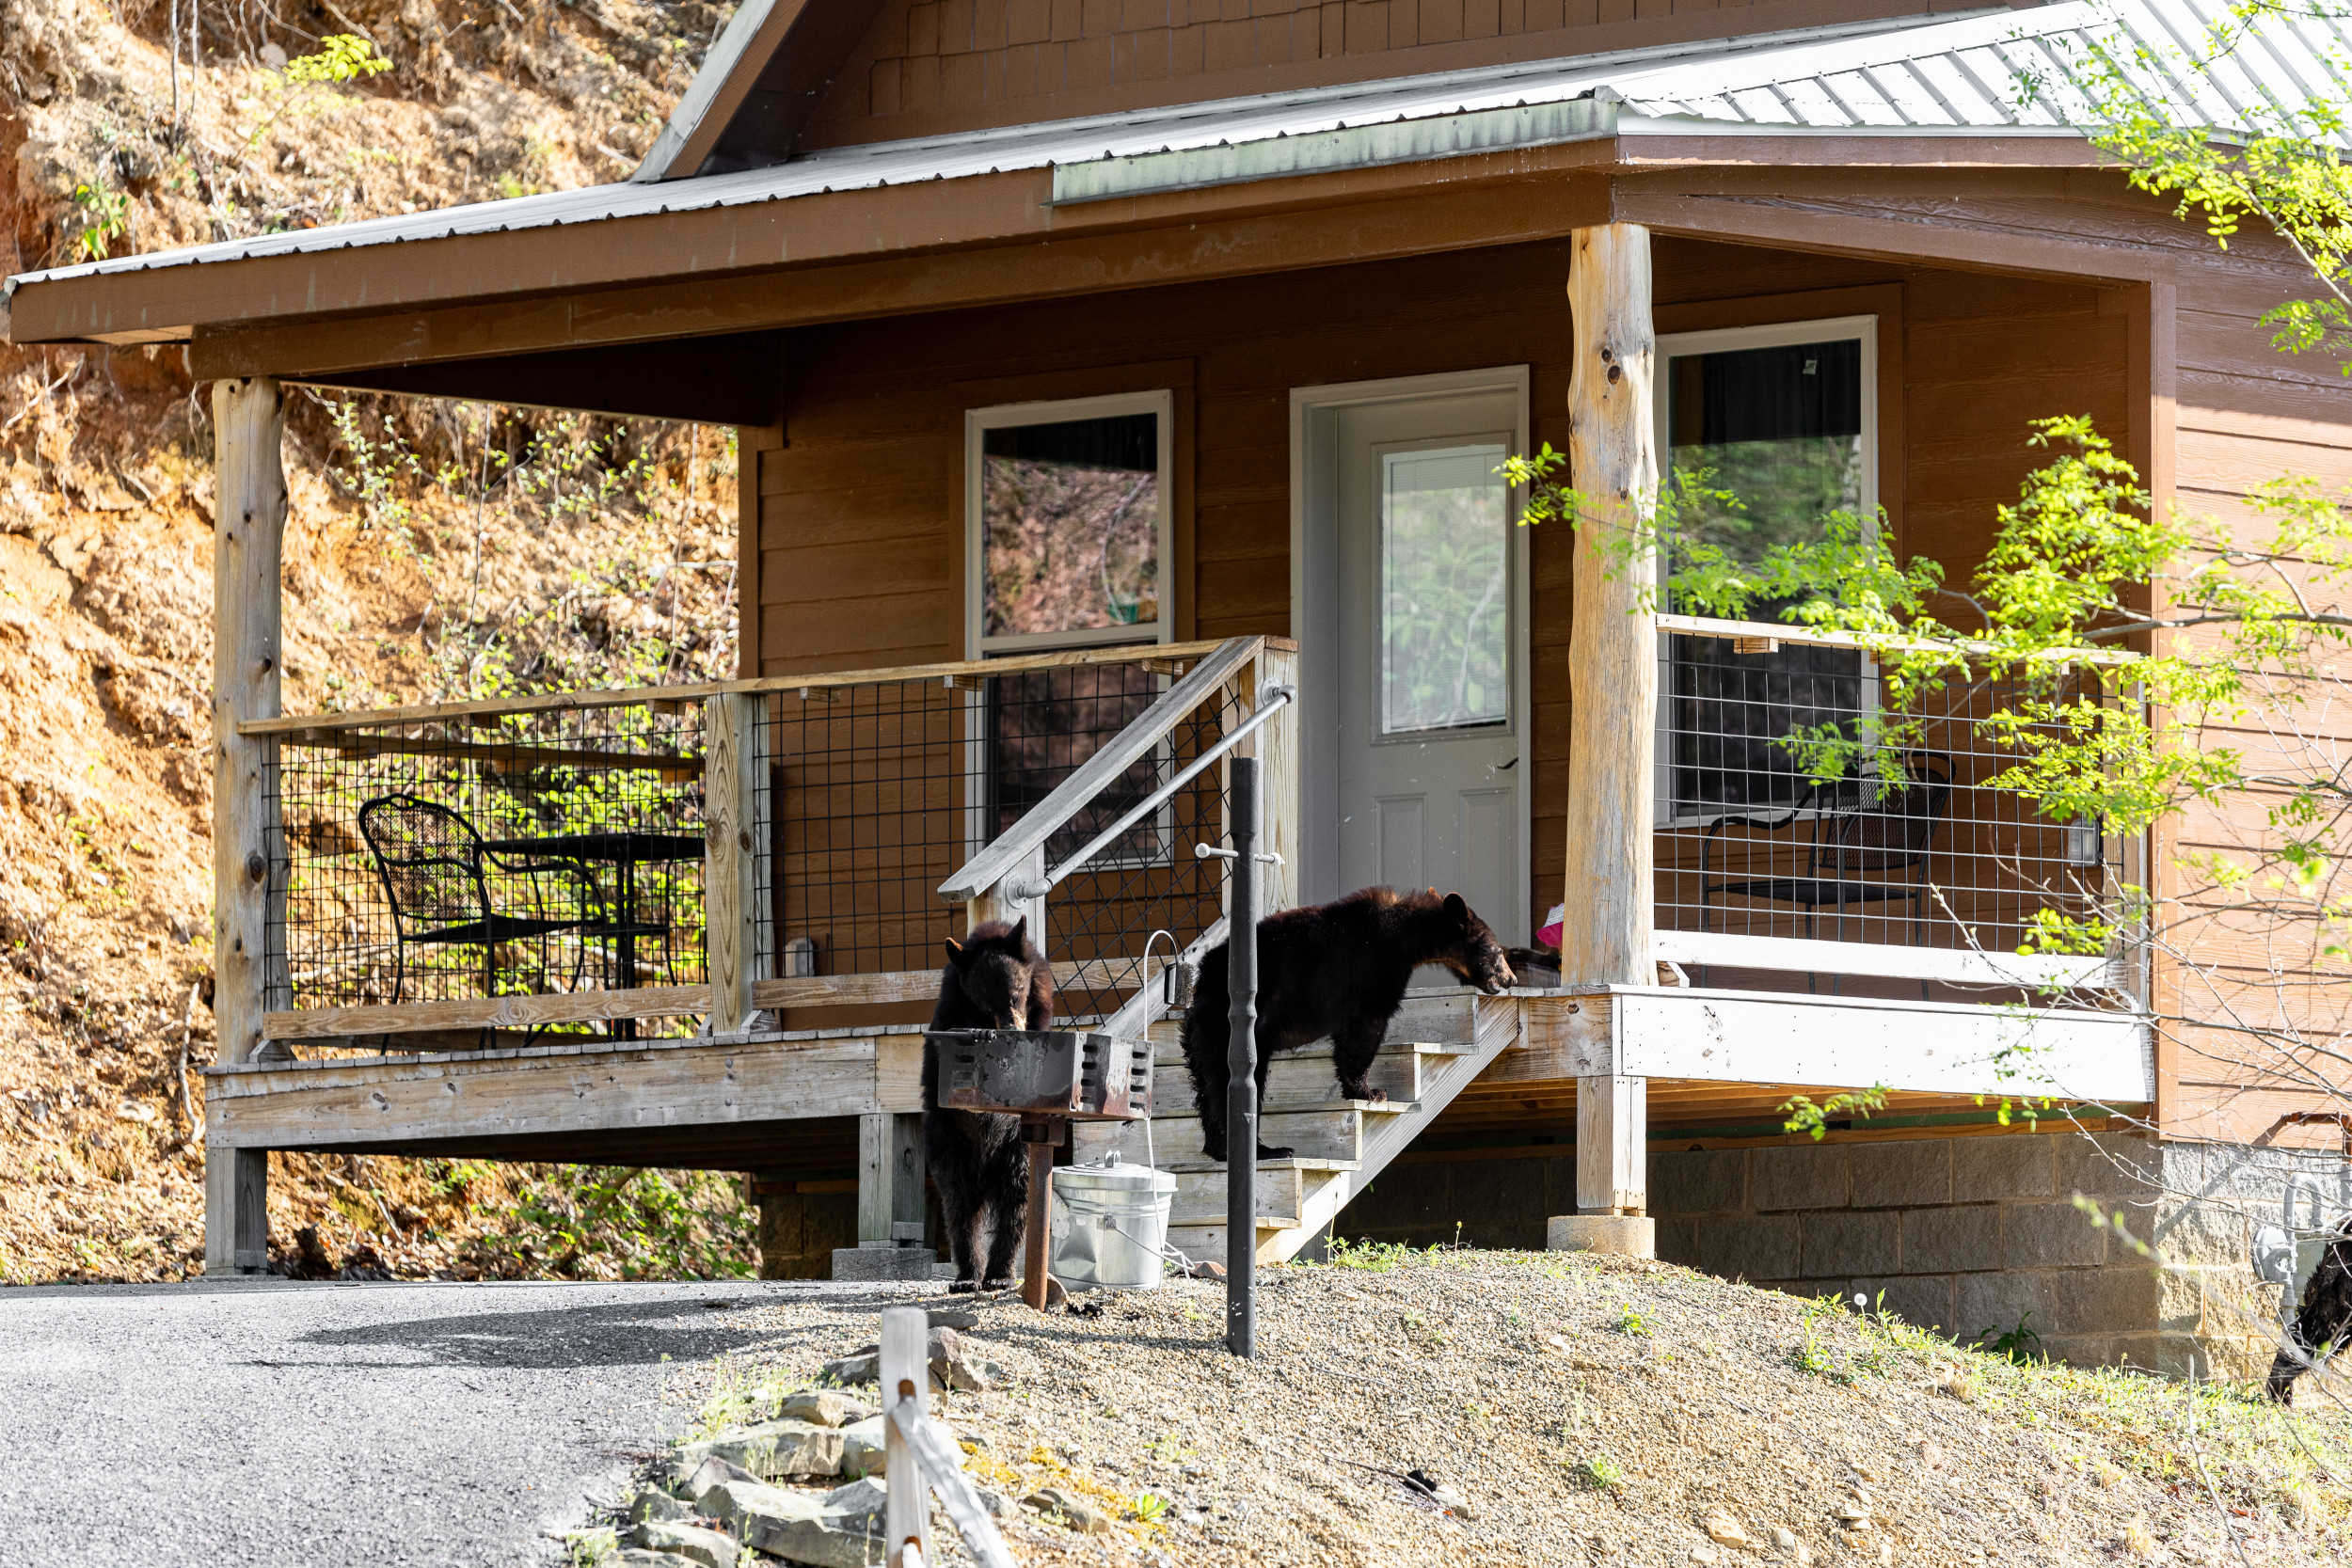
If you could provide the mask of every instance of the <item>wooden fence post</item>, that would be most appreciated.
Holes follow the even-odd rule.
[[[925,1240],[925,1192],[927,1163],[920,1114],[882,1112],[861,1115],[858,1182],[858,1240],[861,1245],[919,1243]]]
[[[1279,856],[1279,862],[1262,864],[1258,888],[1258,911],[1261,916],[1295,907],[1298,901],[1301,844],[1300,800],[1301,722],[1298,697],[1295,695],[1244,745],[1243,752],[1260,758],[1259,784],[1261,820],[1258,843],[1260,851]],[[1255,665],[1258,692],[1272,685],[1299,688],[1297,649],[1269,642],[1260,650]]]
[[[706,701],[705,814],[707,839],[705,887],[707,968],[711,996],[710,1031],[716,1036],[745,1032],[754,1021],[753,985],[767,975],[772,958],[760,950],[759,867],[768,863],[769,823],[759,807],[758,785],[764,772],[763,693],[718,694]]]
[[[276,742],[238,733],[240,721],[278,716],[280,710],[281,656],[280,557],[289,502],[282,467],[283,392],[274,378],[223,380],[215,388],[216,467],[213,692],[215,908],[213,939],[214,1003],[219,1061],[240,1065],[263,1054],[262,1015],[274,1006],[288,1006],[281,965],[273,966],[268,950],[274,863],[283,853],[275,784]],[[208,1138],[206,1170],[206,1273],[255,1272],[266,1266],[266,1150],[234,1148]]]
[[[885,1438],[885,1562],[898,1563],[908,1544],[917,1545],[924,1563],[931,1560],[927,1481],[914,1448],[889,1415],[905,1401],[913,1400],[916,1413],[928,1412],[928,1314],[919,1307],[893,1307],[882,1312],[878,1372]]]
[[[1568,284],[1574,342],[1570,392],[1572,483],[1595,506],[1577,520],[1570,655],[1571,717],[1562,973],[1565,987],[1653,983],[1653,813],[1657,679],[1656,626],[1647,600],[1658,572],[1654,554],[1634,531],[1647,522],[1657,492],[1651,271],[1648,232],[1639,225],[1614,224],[1575,230]],[[1598,1077],[1579,1080],[1578,1207],[1584,1214],[1639,1214],[1645,1208],[1645,1085],[1639,1079]]]

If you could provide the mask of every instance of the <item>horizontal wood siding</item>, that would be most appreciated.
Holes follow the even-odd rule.
[[[1567,246],[1545,244],[1022,307],[803,330],[793,334],[786,447],[762,454],[759,519],[761,671],[777,674],[961,657],[962,410],[1000,403],[1169,388],[1177,393],[1177,635],[1206,638],[1290,631],[1289,391],[1310,386],[1528,363],[1534,442],[1567,447]],[[2127,316],[2103,290],[1663,239],[1655,259],[1662,331],[1881,310],[1889,394],[1883,402],[1882,497],[1901,540],[1942,560],[1963,582],[1990,541],[1993,510],[2033,466],[2026,421],[2058,409],[2089,411],[2120,429],[2125,424]],[[1550,527],[1530,539],[1534,707],[1532,927],[1561,895],[1568,686],[1569,533]]]
[[[1694,39],[1736,37],[1838,21],[1963,8],[1966,1],[1902,0],[1677,0],[1671,6],[1630,0],[886,0],[866,35],[850,52],[812,117],[803,145],[834,145],[1155,104],[1171,104],[1522,59],[1570,55]]]
[[[2178,901],[2170,936],[2185,956],[2159,958],[2158,988],[2162,1009],[2205,1022],[2164,1029],[2158,1042],[2161,1123],[2173,1135],[2337,1148],[2344,1135],[2337,1127],[2296,1122],[2298,1115],[2344,1108],[2321,1085],[2352,1085],[2352,1070],[2343,1067],[2352,969],[2326,954],[2314,925],[2279,926],[2215,891],[2182,862],[2200,856],[2259,854],[2278,844],[2265,799],[2242,799],[2190,808],[2165,829],[2158,875]],[[2227,257],[2202,253],[2183,268],[2178,287],[2176,409],[2170,466],[2179,507],[2251,538],[2267,528],[2248,499],[2264,483],[2290,474],[2313,477],[2331,491],[2352,484],[2352,395],[2331,356],[2280,355],[2258,318],[2272,304],[2319,291],[2289,253],[2264,235],[2235,237]],[[2248,768],[2295,773],[2337,767],[2352,745],[2352,708],[2332,689],[2326,700],[2305,704],[2290,735],[2214,728],[2206,743],[2241,751]],[[2211,638],[2177,641],[2184,652]]]

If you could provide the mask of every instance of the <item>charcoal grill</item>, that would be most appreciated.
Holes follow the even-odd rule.
[[[1139,1120],[1150,1117],[1153,1051],[1147,1037],[1125,1042],[1103,1032],[971,1030],[929,1033],[939,1056],[939,1103],[947,1109],[1019,1116],[1027,1153],[1030,1181],[1025,1227],[1023,1300],[1034,1309],[1045,1307],[1050,1187],[1054,1148],[1070,1141],[1069,1126],[1075,1121]]]

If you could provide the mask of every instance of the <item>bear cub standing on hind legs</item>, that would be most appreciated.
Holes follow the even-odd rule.
[[[1492,931],[1457,894],[1399,893],[1372,886],[1324,905],[1283,911],[1259,922],[1255,1083],[1262,1106],[1273,1051],[1300,1048],[1327,1036],[1333,1040],[1335,1074],[1343,1098],[1386,1100],[1364,1081],[1417,967],[1438,964],[1492,995],[1514,984],[1513,969]],[[1216,1161],[1226,1159],[1230,1038],[1227,946],[1220,944],[1204,955],[1183,1028],[1183,1045],[1201,1119],[1205,1155]],[[1260,1159],[1288,1158],[1292,1149],[1259,1145]]]
[[[927,1037],[921,1080],[927,1157],[938,1191],[956,1276],[951,1292],[1010,1289],[1012,1261],[1024,1237],[1028,1190],[1028,1168],[1019,1117],[946,1109],[940,1106],[938,1046]],[[1026,918],[1014,925],[989,921],[973,928],[962,944],[949,939],[930,1030],[1004,1029],[1044,1030],[1051,1026],[1055,1000],[1051,968],[1026,941]],[[983,1223],[989,1231],[984,1275],[977,1269]]]

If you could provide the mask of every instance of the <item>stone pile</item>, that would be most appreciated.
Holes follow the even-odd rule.
[[[676,1448],[659,1484],[644,1485],[629,1501],[621,1529],[620,1568],[736,1568],[743,1545],[787,1562],[824,1568],[862,1568],[880,1560],[884,1526],[884,1418],[873,1403],[841,1387],[816,1387],[786,1397],[771,1419]],[[932,1386],[986,1390],[1002,1370],[972,1363],[954,1328],[933,1327],[929,1345]],[[876,1346],[826,1365],[828,1377],[846,1386],[875,1381]],[[983,1491],[983,1498],[1000,1516],[1012,1511],[1009,1500]]]

